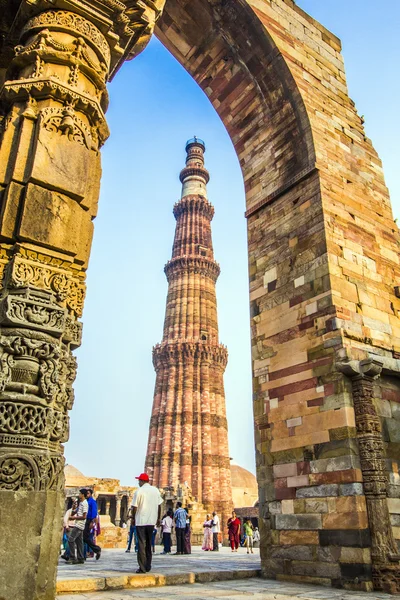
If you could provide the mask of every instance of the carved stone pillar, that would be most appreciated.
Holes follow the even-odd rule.
[[[110,514],[111,501],[110,497],[108,497],[106,498],[105,509],[105,514],[109,516]]]
[[[382,436],[380,419],[376,412],[373,401],[374,393],[374,380],[381,375],[382,363],[372,359],[367,359],[359,362],[355,361],[340,364],[339,369],[352,379],[354,409],[364,490],[366,501],[371,539],[371,548],[372,568],[374,589],[391,593],[400,593],[400,568],[398,551],[394,540],[387,501],[387,476],[385,468],[385,452]]]
[[[116,507],[115,524],[118,528],[120,526],[121,518],[121,497],[116,497]]]
[[[56,567],[61,536],[64,478],[63,444],[69,437],[69,412],[75,399],[72,388],[76,373],[76,360],[71,352],[81,343],[81,318],[85,293],[85,274],[88,263],[101,174],[99,149],[109,134],[104,115],[108,102],[106,84],[108,78],[126,58],[133,57],[148,40],[164,0],[124,3],[109,0],[27,1],[6,0],[2,5],[2,26],[8,22],[10,28],[0,45],[0,272],[0,599],[5,600],[20,598],[26,600],[54,599]]]

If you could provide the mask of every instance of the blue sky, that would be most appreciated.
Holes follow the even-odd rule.
[[[225,129],[207,98],[192,79],[155,38],[136,60],[125,65],[109,87],[111,102],[107,116],[112,134],[103,150],[103,173],[101,195],[88,276],[88,291],[83,319],[84,325],[83,345],[77,352],[79,367],[75,388],[76,400],[71,415],[71,436],[66,448],[66,460],[87,475],[118,478],[126,485],[134,483],[134,478],[143,468],[155,377],[151,359],[151,347],[161,340],[167,287],[163,268],[171,253],[175,224],[171,209],[180,196],[179,170],[184,166],[186,140],[196,134],[206,141],[206,165],[210,172],[209,198],[216,208],[212,225],[215,257],[222,267],[217,289],[221,343],[228,345],[229,361],[225,377],[225,386],[229,428],[230,454],[236,462],[254,472],[254,451],[251,386],[245,203],[242,177],[236,155]],[[400,216],[400,185],[398,175],[400,128],[397,107],[400,94],[398,32],[400,21],[400,2],[392,0],[299,0],[297,4],[342,39],[349,90],[360,114],[365,116],[365,127],[383,161],[387,183],[390,189],[395,216]]]

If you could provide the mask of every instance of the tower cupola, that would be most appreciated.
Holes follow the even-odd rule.
[[[186,143],[186,150],[187,154],[185,167],[180,174],[180,180],[182,184],[182,190],[181,197],[183,198],[189,195],[200,195],[207,199],[207,190],[206,186],[210,178],[208,171],[204,166],[204,161],[205,143],[201,139],[194,137]]]

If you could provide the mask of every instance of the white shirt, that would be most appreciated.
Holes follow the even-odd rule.
[[[145,483],[134,494],[131,506],[137,508],[135,519],[135,526],[143,526],[150,525],[155,526],[158,516],[158,506],[162,504],[163,500],[157,487]]]
[[[172,529],[173,521],[171,517],[169,515],[162,520],[163,532],[167,533],[171,533]]]
[[[76,514],[76,516],[80,517],[88,513],[88,503],[86,499],[82,500],[84,501],[80,501]],[[75,527],[81,530],[84,530],[86,522],[86,519],[82,519],[78,520],[74,520],[74,527]]]
[[[212,532],[213,533],[219,533],[220,531],[220,521],[218,515],[214,515],[212,521],[213,521]]]

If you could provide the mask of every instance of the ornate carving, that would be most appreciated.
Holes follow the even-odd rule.
[[[60,412],[54,411],[50,408],[36,405],[5,401],[0,403],[0,433],[24,435],[29,435],[40,438],[48,437],[53,441],[68,441],[69,425],[68,416]]]
[[[71,44],[63,44],[56,40],[50,33],[48,29],[44,29],[26,46],[20,45],[15,48],[16,56],[21,58],[35,56],[39,53],[44,57],[49,54],[49,50],[56,50],[59,59],[61,54],[64,54],[64,60],[71,65],[71,69],[79,69],[78,63],[83,63],[100,75],[103,81],[106,77],[107,73],[107,65],[101,61],[97,63],[92,60],[88,51],[88,47],[84,39],[81,37],[74,39]],[[73,80],[68,82],[72,85],[76,85],[74,76]]]
[[[60,135],[65,135],[70,141],[74,141],[90,149],[98,150],[92,137],[91,130],[76,115],[73,107],[70,105],[60,109],[54,107],[44,108],[40,113],[42,126],[48,131],[56,133]]]
[[[85,38],[96,53],[99,53],[109,68],[111,58],[109,46],[106,39],[100,31],[89,21],[77,14],[62,10],[50,10],[43,12],[29,20],[22,30],[21,35],[22,40],[37,30],[52,29],[63,31],[70,34],[76,33]]]
[[[216,261],[201,257],[195,256],[181,256],[168,261],[164,269],[169,284],[175,277],[181,277],[183,273],[197,273],[210,278],[214,282],[218,279],[220,272],[220,267]]]
[[[29,458],[17,456],[6,456],[4,457],[0,456],[0,490],[16,491],[21,490],[31,491],[35,489],[35,483],[36,475],[34,466]]]
[[[83,283],[73,277],[72,273],[65,269],[61,269],[50,265],[44,264],[38,260],[36,253],[30,253],[34,255],[29,259],[20,254],[15,255],[7,268],[7,273],[5,277],[6,283],[9,287],[16,288],[33,287],[42,290],[54,292],[57,300],[63,302],[79,317],[82,315],[85,293],[85,287]]]
[[[2,301],[0,311],[2,321],[10,324],[30,326],[45,331],[61,333],[64,329],[65,319],[65,310],[61,309],[56,305],[50,305],[32,298],[23,296],[15,296],[10,294]]]
[[[369,525],[371,533],[371,555],[373,567],[373,581],[375,589],[395,593],[400,593],[399,563],[394,567],[393,562],[399,560],[397,549],[394,539],[387,502],[387,475],[385,469],[385,457],[380,420],[376,413],[373,401],[374,395],[374,379],[380,375],[383,365],[377,360],[369,359],[358,362],[354,361],[338,364],[338,369],[344,373],[352,379],[354,408],[361,466],[363,477],[363,484],[367,507]],[[393,574],[396,569],[397,575]]]
[[[44,454],[29,454],[7,453],[5,454],[0,454],[0,490],[17,491],[32,491],[61,490],[63,483],[62,472],[64,464],[64,460],[61,456]]]

